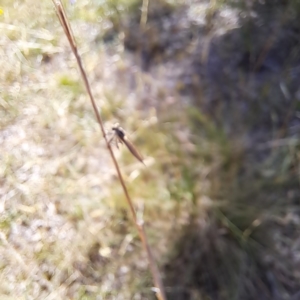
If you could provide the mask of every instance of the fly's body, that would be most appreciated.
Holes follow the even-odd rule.
[[[142,156],[140,154],[135,147],[130,141],[127,137],[125,132],[123,128],[118,125],[120,124],[115,124],[113,128],[112,126],[112,129],[114,132],[118,142],[125,144],[128,149],[134,157],[135,157],[141,162],[144,164]]]

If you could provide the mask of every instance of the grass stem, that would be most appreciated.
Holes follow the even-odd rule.
[[[166,300],[166,297],[160,273],[156,263],[150,246],[148,241],[143,223],[138,221],[135,209],[134,208],[133,203],[129,194],[123,178],[117,161],[115,157],[108,139],[105,131],[102,119],[96,105],[84,67],[83,67],[81,58],[78,52],[76,43],[67,17],[63,6],[60,0],[52,0],[56,10],[56,12],[64,31],[67,38],[70,44],[72,51],[75,56],[80,72],[82,78],[84,82],[86,90],[90,98],[93,109],[102,132],[103,137],[105,140],[107,148],[113,161],[114,166],[117,172],[119,180],[122,186],[129,208],[131,212],[134,223],[137,229],[149,262],[150,268],[155,286],[156,286],[156,295],[159,300]]]

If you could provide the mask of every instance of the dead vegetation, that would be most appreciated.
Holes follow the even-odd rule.
[[[150,242],[162,268],[168,299],[289,299],[299,291],[299,125],[298,106],[299,24],[297,20],[297,1],[286,2],[277,0],[274,6],[267,3],[244,7],[218,2],[196,1],[189,5],[169,3],[152,10],[151,2],[144,34],[132,31],[140,21],[139,3],[109,1],[101,6],[95,1],[66,2],[66,6],[97,104],[106,120],[106,130],[117,121],[124,127],[145,157],[147,170],[124,149],[116,152],[137,211],[145,219]],[[0,240],[0,294],[2,298],[25,299],[152,299],[154,295],[146,258],[131,220],[123,197],[78,73],[77,67],[55,15],[51,1],[27,1],[1,2],[0,29],[1,84],[0,107]]]

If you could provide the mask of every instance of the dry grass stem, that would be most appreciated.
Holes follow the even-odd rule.
[[[165,300],[166,298],[162,281],[161,276],[153,256],[152,251],[149,245],[145,231],[143,223],[138,221],[136,213],[131,199],[124,181],[118,164],[113,152],[105,131],[103,123],[99,112],[96,105],[95,100],[92,93],[86,73],[83,67],[80,55],[79,55],[73,34],[62,4],[61,1],[52,0],[56,10],[59,19],[70,44],[72,50],[75,56],[78,65],[80,70],[81,76],[84,82],[86,89],[91,101],[95,115],[99,124],[104,138],[106,143],[107,148],[113,161],[120,182],[133,218],[133,220],[138,230],[139,235],[147,255],[151,271],[156,289],[156,294],[157,298],[161,300]]]
[[[149,0],[143,0],[142,6],[142,10],[140,22],[141,27],[144,28],[147,22],[148,12],[149,4]]]

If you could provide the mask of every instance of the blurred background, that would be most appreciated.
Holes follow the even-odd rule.
[[[300,149],[300,2],[296,0],[143,0],[77,0],[64,3],[93,92],[108,132],[115,122],[119,122],[145,159],[146,168],[122,146],[114,149],[139,217],[144,219],[150,243],[161,271],[168,298],[173,300],[272,300],[299,299],[300,283],[300,191],[299,187]],[[0,0],[0,299],[133,299],[137,300],[156,299],[146,257],[126,205],[125,199],[81,79],[76,62],[57,18],[51,1],[17,0]]]

